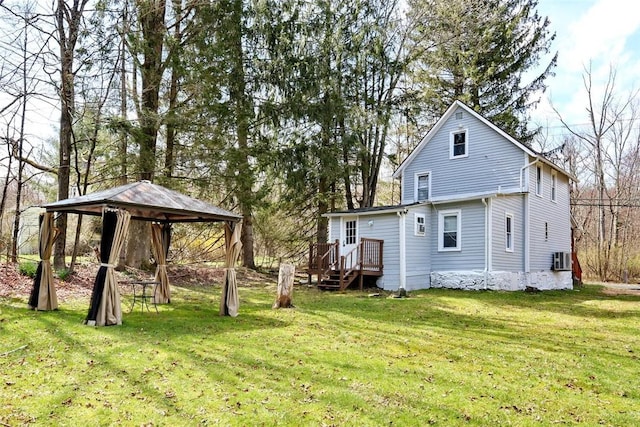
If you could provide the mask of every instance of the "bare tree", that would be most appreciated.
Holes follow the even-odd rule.
[[[580,191],[580,198],[574,198],[574,205],[580,209],[595,212],[597,219],[594,232],[590,232],[589,223],[585,222],[584,232],[595,244],[593,256],[588,259],[588,265],[600,280],[606,280],[612,272],[612,256],[618,251],[622,242],[620,222],[621,208],[628,204],[630,194],[626,184],[626,164],[635,164],[638,160],[634,158],[638,154],[637,138],[634,125],[638,119],[637,110],[633,104],[638,92],[633,92],[621,100],[616,92],[616,70],[611,68],[603,88],[594,87],[593,76],[590,68],[585,68],[583,80],[587,98],[586,112],[588,119],[588,128],[578,128],[569,124],[557,113],[565,127],[575,138],[577,149],[582,154],[588,174],[583,175],[583,187]]]

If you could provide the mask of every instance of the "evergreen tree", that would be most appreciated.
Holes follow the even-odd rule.
[[[537,0],[487,0],[470,2],[465,0],[410,0],[410,14],[415,24],[414,39],[420,53],[415,77],[421,84],[425,112],[428,121],[433,122],[455,100],[463,101],[507,132],[526,141],[533,135],[527,128],[527,111],[538,102],[533,96],[545,88],[544,82],[556,64],[557,54],[552,57],[542,72],[527,80],[529,74],[549,52],[551,43],[555,36],[548,31],[549,20],[537,14]]]

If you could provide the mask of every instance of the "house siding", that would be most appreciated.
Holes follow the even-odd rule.
[[[530,233],[529,237],[530,245],[530,272],[551,270],[553,252],[571,252],[571,226],[569,212],[570,199],[568,178],[562,174],[557,174],[556,202],[551,201],[551,168],[547,165],[542,165],[543,191],[541,196],[537,196],[535,187],[536,177],[536,166],[531,166],[529,171],[530,181],[529,207]],[[545,234],[545,223],[547,230]]]
[[[385,289],[393,289],[393,285],[397,289],[399,281],[399,234],[398,217],[396,213],[372,215],[362,215],[359,223],[361,226],[361,232],[360,236],[363,238],[372,238],[384,240],[383,247],[383,272],[384,276],[379,280],[379,286]],[[368,224],[369,220],[374,221],[370,227]]]
[[[571,252],[571,224],[569,204],[570,176],[555,167],[457,101],[422,141],[394,175],[402,180],[402,205],[374,211],[346,212],[330,217],[330,241],[341,238],[341,218],[358,217],[358,238],[384,239],[384,274],[377,283],[386,290],[397,290],[404,276],[407,290],[437,287],[468,289],[522,290],[529,286],[541,289],[572,289],[571,271],[552,271],[553,252]],[[460,250],[439,250],[439,213],[450,210],[460,211]],[[460,158],[450,159],[450,140],[452,131],[466,130],[466,152]],[[429,201],[414,205],[416,175],[429,173]],[[505,217],[511,213],[513,220],[513,251],[506,250]],[[424,215],[426,228],[425,236],[415,235],[415,214]],[[542,166],[542,195],[537,195],[536,178],[538,164]],[[556,176],[556,198],[552,200],[552,174]],[[400,266],[402,249],[405,253],[404,264]],[[404,235],[400,236],[402,220],[405,224]]]
[[[431,257],[430,246],[430,242],[437,237],[437,228],[435,229],[431,226],[433,217],[432,210],[429,206],[419,205],[408,209],[406,216],[405,238],[406,258],[406,289],[410,290],[426,288],[430,286]],[[425,215],[425,225],[426,231],[424,236],[416,236],[415,231],[415,218],[416,214],[421,214]]]
[[[524,200],[524,195],[513,195],[493,198],[491,202],[492,237],[491,244],[491,264],[489,268],[492,271],[506,271],[510,272],[523,271],[524,267],[525,235],[524,221],[525,217]],[[506,218],[507,214],[513,215],[513,252],[506,251]]]
[[[430,198],[482,192],[497,191],[501,188],[514,188],[520,186],[520,170],[523,161],[522,150],[462,109],[457,110],[463,113],[463,119],[456,119],[456,114],[452,114],[449,118],[402,173],[402,199],[404,204],[414,202],[415,175],[430,171],[431,187]],[[449,159],[450,133],[460,129],[467,129],[468,147],[468,157]]]
[[[431,228],[434,232],[433,237],[430,241],[432,258],[432,271],[458,271],[485,270],[485,207],[481,200],[462,203],[437,205],[437,209],[431,217]],[[461,209],[461,251],[442,252],[438,250],[438,212],[452,209]]]
[[[340,239],[340,235],[341,219],[340,217],[330,217],[329,220],[329,235],[328,242],[335,242],[335,241]]]

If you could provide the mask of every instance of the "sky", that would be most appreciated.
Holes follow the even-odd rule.
[[[552,107],[556,108],[565,121],[573,126],[587,123],[586,107],[587,101],[583,79],[585,68],[591,67],[595,92],[599,95],[606,82],[611,66],[617,71],[616,91],[622,99],[635,89],[640,89],[640,15],[637,11],[636,0],[538,0],[538,13],[550,18],[550,30],[556,34],[552,47],[552,53],[558,52],[558,65],[555,69],[555,75],[548,78],[546,82],[548,87],[537,109],[532,112],[533,125],[545,127],[549,139],[560,141],[567,132],[561,125]],[[32,123],[31,133],[42,138],[55,138],[59,113],[48,105],[40,103],[31,107],[30,119]]]
[[[640,89],[640,16],[636,0],[539,0],[538,9],[540,15],[548,16],[550,20],[550,31],[557,33],[552,50],[558,52],[558,64],[555,70],[555,76],[547,78],[548,87],[537,110],[532,114],[533,119],[541,125],[548,126],[548,134],[551,139],[558,139],[567,133],[560,124],[551,106],[556,108],[565,121],[571,125],[579,125],[587,123],[587,98],[583,78],[586,69],[591,68],[593,86],[596,100],[600,100],[611,68],[615,69],[616,73],[615,91],[618,97],[624,99],[635,90]]]

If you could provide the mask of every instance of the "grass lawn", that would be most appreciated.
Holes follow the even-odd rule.
[[[376,298],[360,292],[332,293],[297,287],[292,295],[296,309],[271,310],[276,288],[274,284],[240,287],[240,315],[236,318],[218,317],[219,287],[173,288],[172,304],[160,307],[160,313],[128,312],[129,295],[123,295],[123,326],[97,328],[81,325],[89,305],[87,300],[64,301],[56,312],[36,312],[26,309],[26,299],[0,299],[0,425],[255,425],[345,425],[370,426],[393,425],[537,425],[572,424],[625,426],[640,425],[640,297],[604,295],[596,285],[565,292],[519,293],[434,290],[412,292],[408,299]]]

